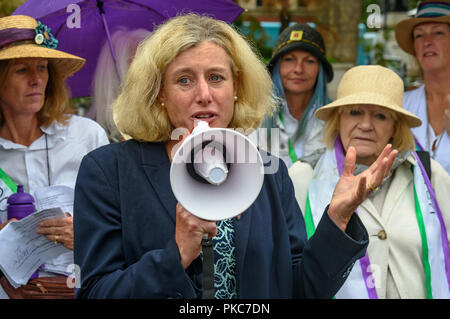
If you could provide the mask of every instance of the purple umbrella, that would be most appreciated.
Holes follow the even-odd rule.
[[[243,9],[231,0],[99,0],[28,0],[15,10],[14,15],[29,15],[49,26],[59,42],[58,49],[87,59],[85,66],[67,81],[73,97],[90,96],[92,80],[100,51],[105,40],[108,39],[113,58],[115,59],[110,36],[110,30],[114,31],[116,26],[124,26],[130,29],[144,28],[151,31],[154,27],[169,18],[181,13],[193,12],[203,14],[231,23],[240,15]]]

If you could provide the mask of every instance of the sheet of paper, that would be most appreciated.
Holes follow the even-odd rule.
[[[15,287],[25,284],[33,273],[38,267],[46,262],[55,258],[60,255],[68,252],[73,253],[60,244],[56,244],[48,240],[42,235],[35,233],[40,222],[47,219],[64,217],[64,214],[60,208],[53,208],[36,212],[17,222],[11,222],[0,231],[0,268],[11,284]]]
[[[55,186],[44,187],[39,189],[35,191],[34,195],[36,208],[37,211],[51,208],[60,207],[63,212],[68,212],[73,215],[74,189],[70,187],[62,185],[53,185]]]
[[[40,269],[40,270],[52,273],[55,273],[65,275],[71,275],[73,271],[67,271],[72,269],[67,266],[75,264],[74,263],[73,254],[72,250],[68,252],[57,256],[57,257],[50,260],[45,263]]]
[[[54,186],[44,187],[35,191],[34,196],[36,203],[36,209],[39,210],[60,207],[63,212],[69,212],[73,217],[74,188],[63,185],[52,185]],[[73,264],[73,253],[72,252],[57,256],[57,257],[47,261],[41,268],[41,270],[61,274],[71,274],[66,271],[68,265]]]

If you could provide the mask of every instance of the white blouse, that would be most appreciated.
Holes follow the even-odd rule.
[[[315,161],[325,150],[326,146],[322,141],[323,136],[322,134],[324,122],[320,120],[314,117],[307,124],[305,131],[306,132],[303,137],[293,141],[293,146],[298,159],[311,163]],[[284,123],[281,122],[277,115],[277,125],[280,130],[280,134],[279,149],[272,149],[271,152],[283,159],[288,168],[292,166],[292,161],[289,154],[289,149],[288,140],[294,136],[297,130],[297,128],[300,122],[292,116],[285,100],[283,100],[281,109]]]
[[[422,125],[411,129],[414,135],[424,149],[429,152],[431,157],[441,164],[446,171],[450,174],[450,135],[445,131],[438,136],[436,136],[432,127],[428,122],[428,115],[427,108],[425,87],[423,85],[418,88],[404,93],[403,106],[405,109],[419,117],[422,121]],[[434,143],[435,149],[431,149]]]
[[[38,188],[49,186],[49,179],[51,185],[65,185],[74,188],[78,171],[82,158],[89,152],[101,146],[110,143],[103,128],[97,123],[90,119],[73,115],[68,121],[67,125],[62,125],[55,121],[48,127],[40,127],[44,134],[32,143],[29,147],[1,138],[0,139],[0,168],[17,184],[24,185],[24,191],[33,194]]]

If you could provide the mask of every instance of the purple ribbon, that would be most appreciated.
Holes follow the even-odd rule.
[[[367,268],[371,265],[367,250],[365,256],[360,259],[360,264],[362,272],[364,278],[364,282],[370,299],[378,299],[377,293],[375,287],[368,287],[369,277],[370,275]],[[339,136],[336,136],[334,147],[338,171],[340,176],[342,175],[344,169],[344,165],[345,159],[343,146],[341,140]],[[355,213],[358,214],[358,210],[355,210]]]
[[[341,140],[339,136],[337,136],[335,140],[335,146],[334,144],[335,153],[339,175],[342,175],[344,167],[345,157],[343,150],[343,146]]]
[[[9,44],[12,43],[25,40],[34,40],[34,39],[36,35],[36,31],[33,29],[28,29],[8,28],[10,29],[5,29],[0,31],[0,48]]]
[[[415,137],[414,139],[416,144],[420,151],[424,151],[424,148],[423,147]]]
[[[443,247],[444,260],[446,273],[447,283],[450,288],[450,261],[446,227],[438,204],[436,198],[435,194],[430,181],[424,167],[419,158],[416,152],[413,153],[419,166],[429,192],[439,220],[441,229],[441,239]]]

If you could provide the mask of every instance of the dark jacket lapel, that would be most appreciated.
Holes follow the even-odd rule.
[[[170,162],[163,143],[140,143],[141,159],[142,166],[151,184],[173,222],[175,222],[175,209],[177,201],[171,190],[170,179]]]
[[[237,278],[243,278],[246,253],[248,241],[250,229],[252,213],[252,209],[251,208],[241,213],[240,218],[236,217],[234,218],[235,238],[235,242],[236,252],[235,254],[236,262]],[[237,281],[238,295],[242,289],[242,285],[245,285],[245,280]]]

